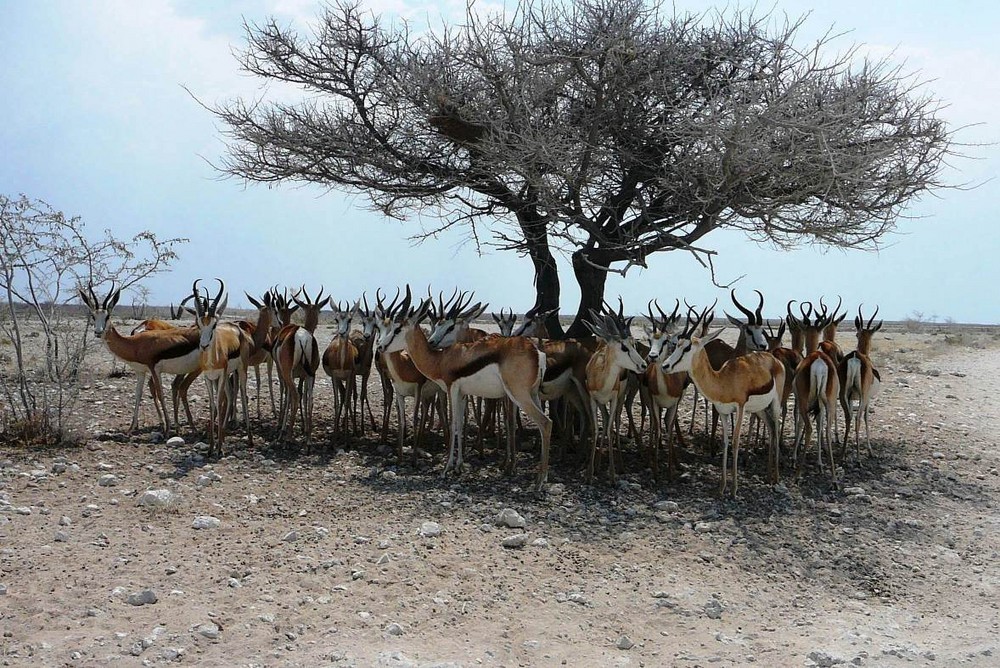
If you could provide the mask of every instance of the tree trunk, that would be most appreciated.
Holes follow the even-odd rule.
[[[566,333],[566,337],[585,337],[593,335],[584,322],[591,320],[589,310],[600,312],[603,307],[607,272],[585,261],[584,256],[585,251],[577,250],[572,257],[573,270],[581,292],[579,307],[574,321]]]
[[[532,310],[536,312],[543,311],[554,311],[544,322],[551,338],[563,338],[563,330],[558,317],[560,302],[560,285],[557,266],[548,244],[546,223],[534,210],[518,211],[518,218],[526,243],[528,254],[534,266],[534,284],[536,292],[536,299]]]

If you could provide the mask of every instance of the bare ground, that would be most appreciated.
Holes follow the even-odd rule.
[[[440,442],[418,470],[397,466],[371,436],[313,455],[233,439],[228,456],[215,462],[203,458],[196,430],[181,429],[189,445],[166,446],[154,431],[152,405],[145,399],[141,434],[126,437],[132,378],[107,378],[110,356],[102,350],[77,412],[87,445],[69,450],[0,452],[0,665],[92,666],[179,663],[210,665],[337,666],[664,666],[997,665],[1000,466],[995,436],[1000,428],[1000,353],[993,332],[952,329],[947,332],[889,333],[878,340],[875,358],[883,373],[883,390],[873,411],[874,458],[849,456],[836,486],[812,462],[804,477],[772,488],[764,484],[764,457],[749,449],[737,501],[717,499],[718,465],[702,454],[698,437],[683,457],[687,472],[679,483],[655,485],[634,447],[625,449],[625,483],[585,485],[574,455],[554,465],[550,492],[540,497],[530,491],[536,449],[528,431],[516,476],[504,478],[491,448],[459,479],[440,479]],[[166,508],[139,507],[136,499],[149,489],[168,489],[176,496]],[[526,518],[524,530],[495,526],[498,511],[510,507]],[[130,605],[127,596],[149,588],[157,595],[154,604]],[[330,384],[321,383],[316,414],[329,413]],[[525,548],[503,548],[504,537],[527,532]],[[192,529],[197,516],[216,516],[218,528]],[[437,537],[419,534],[425,521],[440,525]],[[272,423],[265,408],[264,436]]]

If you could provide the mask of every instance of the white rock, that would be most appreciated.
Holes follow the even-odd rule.
[[[32,511],[30,507],[25,506],[23,507],[17,507],[14,509],[17,514],[22,515],[31,515]]]
[[[199,625],[196,630],[197,633],[202,636],[209,639],[217,639],[220,634],[220,628],[215,624],[210,623]]]
[[[504,508],[498,515],[495,520],[495,524],[499,526],[505,526],[511,528],[524,528],[526,525],[526,521],[516,510],[509,508]]]
[[[388,625],[385,629],[386,633],[393,636],[399,636],[403,634],[404,629],[400,624],[393,622]]]
[[[863,487],[848,487],[844,489],[844,493],[848,495],[865,495],[866,493]]]
[[[57,462],[52,464],[51,468],[51,472],[55,474],[59,474],[63,473],[67,471],[69,467],[65,462]]]
[[[540,547],[544,548],[549,546],[549,542],[546,538],[539,537],[532,541],[531,545],[535,547]]]
[[[628,636],[623,634],[619,638],[616,643],[616,648],[623,650],[628,650],[634,647],[634,643]]]
[[[668,512],[675,512],[679,511],[680,507],[678,503],[673,501],[662,500],[657,502],[653,506],[654,510]]]
[[[174,502],[175,498],[174,493],[167,489],[159,489],[155,490],[148,490],[141,495],[138,500],[138,505],[149,507],[161,507],[169,505]]]
[[[166,446],[181,446],[185,445],[185,441],[181,436],[175,436],[170,438],[166,442]]]
[[[7,595],[8,591],[8,586],[5,584],[0,584],[0,596]]]
[[[703,533],[707,533],[712,531],[714,527],[714,524],[709,522],[699,522],[695,524],[694,529],[696,532]]]
[[[221,524],[221,520],[212,516],[197,516],[192,523],[192,528],[197,529],[211,529],[218,528]]]
[[[67,516],[62,516],[59,521],[59,525],[62,526],[70,526],[72,523],[71,519]]]
[[[243,586],[240,580],[236,578],[228,578],[228,586],[232,588],[240,588]]]
[[[139,606],[156,603],[158,599],[155,593],[150,589],[146,589],[128,595],[126,599],[127,603],[134,606]]]
[[[524,547],[527,543],[529,535],[524,533],[510,535],[501,541],[501,545],[505,548],[512,549],[519,549]]]
[[[417,532],[422,536],[427,537],[435,537],[440,535],[441,531],[441,527],[438,523],[430,521],[424,521]]]
[[[210,486],[213,482],[212,478],[206,475],[200,475],[194,484],[199,487],[205,487]]]
[[[299,535],[297,531],[293,530],[289,531],[282,536],[281,540],[285,542],[294,542],[299,539]]]
[[[66,532],[60,530],[55,532],[54,539],[55,542],[66,542],[70,539]]]

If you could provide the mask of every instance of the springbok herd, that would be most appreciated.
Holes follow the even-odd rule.
[[[388,304],[378,291],[374,309],[367,302],[333,303],[322,291],[312,299],[304,287],[290,294],[272,289],[258,299],[247,295],[258,312],[256,321],[222,321],[229,294],[219,279],[214,298],[195,281],[185,309],[196,317],[194,327],[150,319],[125,336],[109,322],[121,291],[113,289],[100,301],[91,286],[78,290],[93,319],[95,335],[137,374],[131,430],[137,429],[140,402],[147,379],[165,434],[172,431],[160,375],[172,374],[173,420],[178,423],[178,404],[183,404],[188,424],[193,422],[186,391],[198,375],[206,378],[209,394],[211,451],[222,455],[228,424],[235,419],[235,394],[240,395],[247,440],[252,445],[247,394],[248,370],[253,366],[257,379],[257,413],[260,418],[260,364],[266,364],[272,412],[277,416],[278,442],[293,442],[297,415],[307,451],[312,448],[314,382],[321,365],[334,386],[332,442],[365,431],[365,406],[374,431],[376,423],[366,389],[373,364],[378,371],[384,395],[381,439],[387,440],[389,408],[395,403],[398,421],[397,456],[403,463],[407,397],[414,398],[411,451],[415,459],[422,433],[438,422],[450,447],[444,473],[463,469],[463,435],[470,404],[478,426],[478,446],[487,427],[496,431],[502,415],[506,431],[505,472],[514,471],[516,422],[522,412],[536,427],[542,440],[537,488],[546,484],[553,423],[565,442],[590,441],[586,478],[591,481],[604,453],[614,482],[622,406],[626,407],[629,436],[640,443],[647,410],[651,417],[645,457],[659,481],[659,450],[666,431],[668,474],[672,480],[678,471],[674,434],[684,442],[676,414],[685,389],[693,383],[696,404],[699,395],[713,407],[711,441],[721,414],[723,440],[721,494],[727,493],[728,459],[732,440],[732,495],[736,495],[740,433],[747,412],[765,426],[769,482],[778,482],[788,398],[794,394],[792,462],[798,475],[809,447],[815,418],[819,464],[822,468],[824,445],[831,476],[836,476],[833,440],[840,442],[838,458],[845,457],[852,421],[856,456],[860,456],[860,422],[863,415],[869,456],[868,408],[881,379],[869,356],[878,308],[866,321],[860,307],[854,319],[858,348],[845,354],[835,340],[837,329],[848,313],[803,301],[775,326],[762,318],[763,294],[755,311],[730,298],[746,319],[725,315],[740,332],[735,348],[719,339],[722,329],[711,330],[715,304],[699,311],[685,302],[687,314],[681,314],[679,300],[669,315],[655,301],[648,305],[644,335],[638,341],[622,305],[591,313],[592,338],[550,339],[543,324],[550,313],[527,313],[518,327],[514,312],[493,314],[501,334],[489,334],[470,325],[488,308],[466,293],[424,298],[414,305],[409,285]],[[322,355],[315,335],[321,310],[331,306],[334,335]],[[846,419],[842,440],[835,422],[838,400]],[[631,409],[636,394],[641,400],[641,419],[638,429]],[[276,367],[280,391],[275,401],[271,369]],[[789,348],[781,345],[786,327],[792,337]],[[291,323],[297,309],[305,316],[301,325]]]

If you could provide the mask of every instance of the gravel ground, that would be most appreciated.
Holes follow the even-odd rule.
[[[247,447],[238,430],[224,459],[205,459],[201,432],[182,427],[183,442],[164,443],[147,397],[139,434],[127,435],[132,378],[108,378],[110,355],[100,350],[77,412],[85,444],[74,449],[0,452],[0,665],[89,665],[183,664],[237,666],[671,666],[998,665],[998,534],[1000,348],[992,331],[880,332],[875,355],[884,381],[872,415],[874,457],[849,455],[836,486],[811,462],[802,478],[768,487],[763,455],[748,447],[737,501],[717,499],[718,464],[702,452],[701,423],[682,459],[686,471],[678,483],[656,485],[632,443],[624,447],[625,476],[618,486],[582,483],[582,463],[573,452],[555,463],[546,494],[532,492],[532,473],[537,457],[531,430],[525,431],[516,475],[504,477],[499,453],[488,447],[461,478],[441,479],[442,444],[432,440],[418,468],[400,467],[371,434],[307,455],[266,443],[273,422],[266,407],[255,447]],[[316,416],[325,416],[332,406],[329,382],[319,384]],[[318,417],[317,441],[328,442],[324,418]],[[375,379],[370,384],[377,412],[380,406]],[[682,421],[690,418],[690,400],[685,400]]]

